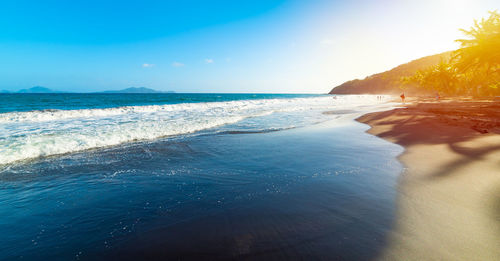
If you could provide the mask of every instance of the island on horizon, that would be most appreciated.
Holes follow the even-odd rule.
[[[117,90],[111,90],[96,92],[81,92],[84,93],[97,93],[118,94],[144,94],[175,93],[175,91],[160,91],[149,88],[143,87],[130,87],[125,89]],[[72,92],[55,90],[41,86],[35,86],[30,88],[29,88],[11,92],[11,91],[4,90],[0,91],[0,93],[8,93],[15,94],[13,93],[22,94],[34,94],[65,93],[74,93]]]

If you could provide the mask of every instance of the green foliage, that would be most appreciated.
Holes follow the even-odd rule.
[[[461,48],[455,51],[453,58],[456,68],[461,72],[477,69],[481,70],[492,71],[497,70],[500,64],[500,15],[496,11],[492,11],[488,19],[481,19],[481,21],[475,21],[474,26],[467,30],[462,29],[460,30],[471,39],[463,39],[455,40],[461,44]]]
[[[458,39],[462,47],[455,51],[447,62],[443,60],[436,65],[416,71],[412,76],[401,78],[401,84],[406,85],[413,84],[424,90],[434,91],[448,95],[462,95],[487,96],[500,95],[500,15],[496,12],[490,12],[490,18],[479,21],[475,21],[474,26],[469,30],[461,30],[469,39]]]
[[[332,89],[331,94],[361,94],[365,93],[380,94],[384,93],[391,94],[400,94],[402,88],[403,89],[414,88],[411,84],[407,85],[401,83],[401,77],[409,77],[417,71],[421,69],[427,68],[438,63],[442,60],[448,60],[451,56],[451,51],[443,53],[425,57],[398,66],[388,71],[372,75],[362,80],[354,80],[346,82]]]
[[[425,57],[397,67],[392,70],[370,76],[362,80],[355,80],[346,82],[334,88],[330,93],[334,94],[365,93],[399,93],[402,89],[413,94],[432,94],[438,92],[443,95],[494,96],[500,95],[500,14],[493,10],[488,18],[475,21],[473,26],[468,30],[461,29],[467,39],[455,40],[460,43],[460,48],[456,51]]]

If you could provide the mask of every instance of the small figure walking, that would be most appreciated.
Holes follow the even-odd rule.
[[[405,95],[403,92],[400,96],[404,105],[405,102]]]

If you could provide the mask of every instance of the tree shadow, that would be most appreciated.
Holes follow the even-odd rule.
[[[425,185],[456,175],[469,175],[473,179],[482,177],[473,171],[468,173],[456,171],[471,164],[475,164],[484,159],[493,160],[494,170],[486,170],[488,175],[500,175],[500,158],[496,159],[491,154],[500,152],[500,140],[495,138],[500,134],[500,103],[496,102],[451,102],[442,104],[436,103],[425,103],[389,111],[368,114],[356,119],[373,127],[368,132],[375,135],[408,148],[420,145],[439,145],[439,150],[446,148],[455,155],[450,158],[447,154],[445,164],[431,170],[429,174],[415,177]],[[493,220],[491,228],[495,238],[500,238],[500,185],[495,178],[496,184],[491,184],[487,191],[481,191],[482,199],[478,204],[485,204],[487,213],[481,213]],[[445,157],[437,153],[422,156],[431,159]],[[495,186],[493,191],[490,191],[491,185]],[[489,168],[492,162],[487,162]],[[483,196],[488,193],[489,197]],[[461,193],[458,189],[456,193]]]
[[[433,145],[445,144],[452,151],[462,157],[441,167],[432,174],[430,178],[446,177],[455,170],[465,166],[472,162],[483,158],[490,153],[500,150],[500,144],[493,144],[471,147],[463,144],[469,141],[490,135],[500,135],[500,104],[496,102],[451,101],[444,103],[422,103],[412,106],[379,113],[368,114],[359,118],[358,121],[374,126],[369,132],[405,147],[424,144]],[[439,155],[429,155],[429,157],[439,157]]]
[[[493,210],[491,214],[491,219],[492,217],[495,222],[496,220],[496,231],[497,229],[499,236],[500,234],[500,187],[497,187],[497,189],[495,193],[496,196],[494,197],[493,206]]]

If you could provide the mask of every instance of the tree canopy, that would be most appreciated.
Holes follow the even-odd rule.
[[[467,38],[455,40],[460,43],[460,48],[454,51],[450,59],[442,61],[436,65],[418,71],[412,75],[401,79],[403,86],[412,85],[416,85],[420,88],[430,91],[434,91],[449,95],[460,95],[489,96],[500,95],[500,14],[496,11],[492,11],[487,19],[476,20],[470,30],[460,29]]]

